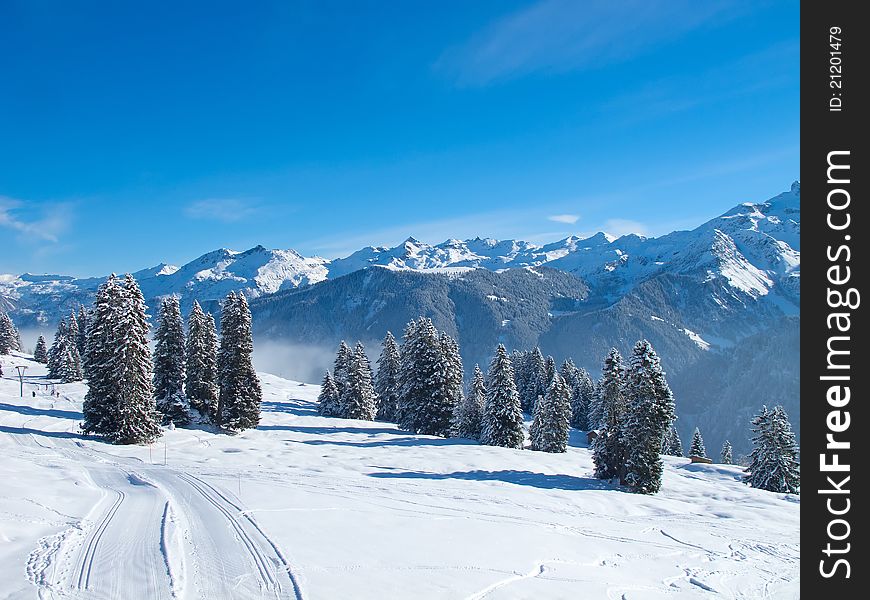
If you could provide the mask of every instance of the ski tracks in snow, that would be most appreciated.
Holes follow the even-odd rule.
[[[52,444],[53,449],[83,468],[84,476],[94,488],[101,490],[101,498],[83,520],[60,533],[40,539],[26,565],[27,577],[36,586],[39,599],[169,599],[264,598],[304,600],[299,581],[284,553],[240,503],[194,475],[163,467],[138,464],[134,467],[123,464],[114,456],[90,451],[80,443],[77,447]]]

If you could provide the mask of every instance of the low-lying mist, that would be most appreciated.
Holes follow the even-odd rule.
[[[253,361],[256,370],[276,375],[285,378],[307,383],[320,384],[326,369],[332,370],[336,348],[320,345],[312,345],[296,344],[266,339],[255,339]]]

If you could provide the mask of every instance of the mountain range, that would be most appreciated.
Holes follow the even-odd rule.
[[[134,273],[150,306],[166,295],[179,296],[185,309],[196,299],[212,312],[229,290],[242,290],[250,298],[256,335],[261,339],[331,349],[342,339],[377,342],[389,329],[398,335],[406,321],[423,313],[459,340],[468,370],[475,361],[484,364],[498,342],[519,349],[537,344],[560,360],[569,356],[596,376],[604,353],[613,345],[627,355],[635,339],[648,337],[660,354],[679,404],[679,430],[685,438],[697,424],[713,449],[729,437],[738,453],[748,449],[748,419],[763,404],[783,404],[799,426],[800,186],[796,181],[789,190],[763,202],[745,202],[690,231],[677,231],[654,239],[630,234],[618,238],[602,233],[584,238],[572,236],[543,246],[519,240],[453,239],[433,245],[411,238],[394,247],[366,247],[342,259],[307,258],[292,250],[271,250],[259,246],[240,252],[220,248],[180,267],[163,264]],[[21,328],[52,329],[57,320],[82,303],[89,303],[103,278],[76,279],[65,275],[0,275],[0,307],[8,311]],[[288,364],[283,375],[312,379],[326,365],[305,363],[307,372]]]

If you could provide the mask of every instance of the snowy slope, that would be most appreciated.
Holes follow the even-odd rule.
[[[545,265],[577,275],[589,283],[592,297],[611,304],[631,291],[640,283],[659,274],[688,275],[699,283],[714,281],[723,283],[715,299],[725,307],[760,298],[790,314],[798,313],[800,262],[800,184],[795,181],[790,190],[764,202],[746,202],[691,231],[679,231],[655,239],[631,235],[615,238],[603,232],[584,239],[572,236],[543,246],[522,241],[478,238],[463,241],[451,239],[434,246],[411,237],[395,247],[366,247],[346,257],[330,261],[318,257],[306,258],[292,250],[266,250],[261,245],[241,253],[225,249],[210,252],[179,268],[163,264],[135,273],[147,300],[171,294],[180,295],[185,307],[195,298],[204,304],[220,299],[231,290],[244,290],[251,298],[339,277],[371,266],[426,272],[458,271],[475,268],[494,270]],[[9,310],[22,326],[54,321],[79,302],[89,302],[101,278],[73,279],[64,275],[0,275],[0,307]]]
[[[7,376],[12,362],[29,365],[25,398],[19,398],[17,381],[0,379],[0,475],[5,483],[0,498],[0,598],[221,598],[428,599],[589,598],[638,600],[696,598],[798,598],[799,499],[751,489],[739,482],[739,468],[688,464],[686,460],[667,459],[663,492],[652,497],[629,494],[592,479],[590,454],[577,434],[568,453],[559,455],[478,446],[472,442],[410,435],[388,424],[330,419],[317,416],[312,405],[319,388],[261,374],[265,397],[262,426],[234,437],[197,430],[172,430],[151,447],[114,447],[75,434],[85,387],[81,383],[59,386],[59,399],[37,390],[41,368],[23,358],[1,357]]]

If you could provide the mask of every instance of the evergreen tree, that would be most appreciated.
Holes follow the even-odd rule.
[[[454,418],[454,432],[457,437],[479,440],[481,436],[482,419],[486,400],[486,388],[483,374],[479,365],[475,365],[469,391],[468,393],[457,406]]]
[[[621,428],[625,410],[625,400],[623,390],[624,373],[621,354],[613,347],[605,358],[597,397],[602,415],[599,432],[593,443],[593,459],[595,463],[595,477],[602,479],[610,479],[621,475],[625,462],[625,449],[622,443]]]
[[[186,366],[185,393],[192,408],[199,412],[202,417],[211,422],[215,421],[218,398],[217,369],[217,350],[218,346],[216,329],[213,315],[203,312],[198,302],[194,301],[188,320],[188,333],[186,341]]]
[[[63,383],[68,383],[81,381],[83,377],[82,375],[81,360],[76,345],[70,337],[66,337],[62,339],[62,344],[57,352],[58,356],[57,378]]]
[[[221,336],[218,357],[218,372],[219,392],[217,414],[217,425],[229,430],[238,431],[256,427],[259,423],[262,394],[260,383],[252,363],[253,346],[251,330],[251,314],[244,294],[229,293],[224,302],[221,313]]]
[[[512,364],[504,346],[500,344],[490,366],[487,379],[487,393],[482,425],[481,442],[487,445],[515,448],[522,448],[524,442],[523,419],[521,406],[514,379]]]
[[[570,424],[570,389],[559,373],[554,372],[548,393],[538,403],[535,410],[535,419],[530,429],[531,449],[541,451],[555,453],[567,452]]]
[[[392,333],[388,331],[384,340],[380,357],[377,362],[378,370],[374,382],[374,386],[377,397],[377,408],[376,419],[380,421],[395,422],[396,418],[398,405],[399,383],[400,355],[398,346]]]
[[[68,328],[65,320],[62,318],[58,325],[55,335],[53,343],[48,352],[48,358],[47,365],[48,377],[52,379],[60,379],[62,376],[64,365],[67,364],[66,351],[68,336]]]
[[[437,402],[432,403],[425,418],[428,423],[428,429],[431,435],[438,435],[447,437],[451,434],[455,412],[463,400],[463,387],[464,375],[460,352],[458,344],[453,338],[445,333],[441,333],[439,337],[440,351],[440,383],[438,387]]]
[[[689,456],[695,456],[705,458],[707,457],[704,442],[700,430],[696,427],[694,431],[690,447]]]
[[[321,386],[321,390],[318,397],[318,411],[320,415],[334,417],[339,415],[340,406],[339,401],[339,393],[334,381],[329,371],[326,371]]]
[[[362,344],[358,341],[347,365],[346,378],[340,394],[339,401],[341,416],[348,419],[373,420],[377,409],[375,394],[372,382],[371,370],[369,360],[366,355]]]
[[[398,423],[401,428],[418,433],[429,429],[426,421],[430,406],[438,402],[432,400],[437,394],[442,375],[441,371],[442,361],[440,339],[431,319],[421,318],[407,326],[400,355]]]
[[[602,380],[593,381],[593,389],[589,404],[587,423],[590,430],[597,430],[601,429],[603,420],[602,387]]]
[[[48,356],[46,344],[45,339],[41,334],[37,340],[34,352],[34,360],[43,364],[47,364],[48,360]]]
[[[755,488],[781,493],[800,494],[800,470],[796,440],[786,413],[780,405],[771,410],[763,407],[762,412],[752,420],[753,448],[749,458],[750,463],[746,471],[745,481]]]
[[[18,342],[17,331],[12,320],[6,312],[0,311],[0,355],[7,354],[17,350],[19,345]]]
[[[80,351],[78,348],[78,343],[80,332],[80,327],[76,317],[75,312],[71,310],[67,322],[67,336],[70,344],[75,347],[80,357]]]
[[[525,367],[523,396],[520,399],[523,412],[530,414],[532,413],[539,397],[543,397],[547,391],[548,383],[547,362],[544,358],[539,347],[535,347],[528,356]]]
[[[148,342],[148,326],[145,302],[138,284],[128,273],[120,284],[122,304],[114,320],[114,332],[115,342],[110,379],[116,387],[117,401],[115,418],[108,436],[112,441],[122,444],[138,444],[150,442],[160,436],[159,417],[154,401],[152,383],[152,364]]]
[[[666,455],[678,457],[683,457],[683,446],[677,430],[674,424],[672,423],[667,433],[666,433],[662,448],[662,453]]]
[[[722,464],[728,465],[733,464],[732,450],[732,446],[730,441],[726,440],[723,445],[721,452],[721,460]]]
[[[97,290],[94,303],[94,312],[89,322],[89,327],[86,352],[84,358],[84,369],[88,382],[88,388],[83,405],[83,431],[109,437],[114,428],[118,410],[119,394],[112,378],[120,333],[117,326],[120,311],[124,309],[123,289],[116,276],[112,274]],[[50,351],[49,362],[53,359]]]
[[[660,489],[663,470],[661,451],[663,440],[675,417],[675,403],[657,355],[647,339],[636,342],[625,376],[624,392],[626,399],[626,413],[621,427],[622,443],[625,454],[625,464],[621,474],[622,482],[637,492],[649,494],[656,493]]]
[[[89,324],[88,312],[84,305],[80,305],[77,321],[78,325],[78,335],[76,341],[77,348],[81,357],[84,357],[86,350],[87,335]]]
[[[185,350],[184,327],[178,299],[174,295],[162,300],[158,318],[158,326],[154,337],[155,345],[153,360],[153,389],[157,408],[162,415],[163,424],[172,423],[177,426],[187,425],[190,421],[189,404],[183,389],[185,378]]]
[[[342,393],[347,379],[347,373],[353,352],[343,339],[339,346],[334,364],[333,373],[333,380],[340,394]]]
[[[569,388],[571,396],[571,427],[585,431],[589,431],[589,411],[594,392],[594,384],[588,372],[584,369],[576,367],[571,359],[567,359],[561,369],[561,374]]]

